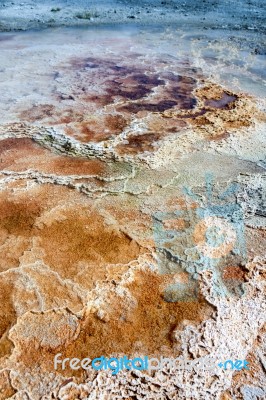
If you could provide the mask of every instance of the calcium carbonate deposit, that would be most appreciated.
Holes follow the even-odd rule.
[[[1,2],[0,9],[0,253],[0,399],[25,400],[46,399],[145,400],[261,400],[266,398],[266,300],[265,296],[266,232],[266,163],[265,30],[262,23],[266,5],[237,0],[238,11],[230,1],[206,1],[199,5],[194,2],[102,2],[86,5],[82,2]],[[106,359],[165,359],[160,368],[150,361],[150,368],[128,368],[120,366],[118,371],[92,363],[94,358]],[[86,358],[88,368],[73,368],[77,363]]]

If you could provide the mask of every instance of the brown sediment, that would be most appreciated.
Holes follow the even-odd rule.
[[[127,125],[127,122],[125,118],[121,115],[107,115],[105,118],[105,123],[106,125],[112,133],[116,134],[120,133],[124,130]]]
[[[18,172],[21,171],[26,171],[30,169],[45,173],[52,173],[60,175],[97,175],[101,176],[106,170],[106,162],[96,159],[74,158],[62,155],[57,155],[42,147],[31,139],[27,138],[8,138],[0,141],[0,148],[1,166],[2,170],[6,169]],[[49,159],[49,163],[47,163],[47,159]]]
[[[7,230],[0,228],[0,232],[1,242],[2,245],[0,251],[0,272],[6,271],[6,270],[19,267],[19,260],[26,250],[30,249],[31,245],[30,237],[21,236],[17,237],[12,234],[8,234]],[[24,234],[23,230],[21,234]]]
[[[230,132],[229,130],[227,131],[221,132],[221,133],[216,135],[212,135],[209,139],[213,141],[220,141],[229,137],[230,136]]]
[[[112,354],[115,348],[116,353],[128,354],[132,354],[137,343],[141,341],[142,350],[146,350],[147,355],[160,354],[163,346],[173,349],[173,341],[172,332],[182,320],[187,319],[198,323],[206,319],[210,316],[214,309],[204,298],[194,302],[184,302],[168,303],[164,301],[162,294],[163,288],[168,280],[165,276],[159,276],[149,271],[136,271],[133,282],[126,285],[130,294],[136,301],[136,306],[129,310],[117,304],[117,299],[112,300],[118,305],[113,307],[109,322],[104,322],[91,313],[85,321],[84,332],[87,336],[87,351],[90,357],[102,354]]]
[[[0,201],[0,210],[1,214],[0,225],[1,229],[5,230],[8,235],[17,235],[26,237],[30,235],[37,217],[40,215],[41,209],[38,203],[33,201],[28,200],[24,202],[18,202],[14,200],[10,201],[3,197]]]
[[[32,237],[37,238],[40,252],[35,255],[33,249],[24,254],[24,263],[29,258],[32,262],[36,259],[45,263],[46,269],[39,272],[24,265],[24,273],[33,280],[48,309],[47,313],[26,313],[18,322],[10,337],[14,344],[21,364],[33,368],[35,364],[46,370],[53,371],[53,356],[61,350],[64,356],[83,357],[111,356],[115,353],[132,354],[141,350],[148,355],[174,353],[173,332],[185,318],[196,324],[208,318],[214,310],[202,297],[198,301],[169,303],[165,302],[163,296],[164,287],[169,283],[170,277],[160,276],[148,270],[136,270],[132,279],[124,280],[125,275],[130,271],[129,262],[136,260],[143,252],[140,246],[127,235],[105,221],[96,211],[92,211],[90,200],[87,207],[78,203],[75,194],[66,189],[56,188],[52,189],[52,185],[46,185],[45,189],[38,189],[31,203],[35,204],[37,197],[43,199],[38,209],[33,208],[35,221],[27,220]],[[84,290],[94,290],[99,285],[99,297],[103,296],[103,309],[88,309],[81,320],[76,320],[77,328],[72,334],[72,325],[68,326],[68,314],[71,322],[71,315],[67,312],[59,318],[50,308],[64,305],[71,309],[77,307],[82,308],[82,304],[78,305],[74,293],[67,295],[68,302],[66,302],[66,281],[62,284],[61,278],[77,283]],[[4,331],[9,330],[16,320],[11,299],[14,283],[2,295],[3,310],[2,327]],[[30,294],[21,287],[21,291],[16,289],[17,296],[25,303],[26,310],[31,310],[30,305],[37,307]],[[53,328],[44,330],[44,339],[39,338],[34,327],[47,326],[47,320]],[[6,343],[3,348],[4,355],[9,351]],[[19,236],[20,232],[16,231],[11,223],[13,233]],[[62,201],[70,205],[64,209]],[[56,210],[60,200],[61,210]],[[37,212],[40,208],[44,211],[41,215]],[[14,207],[10,204],[10,213]],[[65,375],[70,372],[66,368]],[[54,271],[59,274],[53,276]]]
[[[133,135],[126,138],[127,143],[119,145],[116,147],[118,154],[134,154],[141,153],[145,151],[152,151],[156,145],[156,142],[160,139],[160,135],[157,133],[145,133],[147,134],[137,135]]]
[[[223,274],[223,279],[226,280],[234,280],[243,281],[245,280],[246,272],[248,271],[244,271],[244,269],[239,266],[228,266],[224,269]]]
[[[10,371],[6,370],[2,370],[0,373],[0,389],[1,387],[0,396],[0,400],[6,400],[4,399],[11,398],[14,394],[15,396],[16,391],[12,386],[10,378]]]
[[[193,90],[196,88],[195,81],[191,80],[187,77],[181,77],[180,81],[178,86],[172,86],[170,89],[166,90],[167,95],[178,102],[178,107],[183,110],[190,110],[194,108],[197,104],[197,100],[193,94]]]
[[[175,133],[184,131],[184,128],[188,126],[187,122],[183,120],[175,118],[170,119],[162,118],[164,117],[160,114],[153,114],[146,119],[147,128],[152,132],[156,132],[160,134],[160,137],[167,137],[170,133],[174,132]]]
[[[81,133],[80,141],[85,142],[100,142],[109,138],[113,135],[116,135],[123,132],[126,127],[128,123],[128,117],[127,119],[123,116],[119,114],[114,115],[96,116],[92,116],[91,120],[81,122],[83,123],[75,124],[73,128],[68,127],[66,133],[70,134],[76,130]]]
[[[101,58],[88,57],[83,59],[71,59],[67,66],[60,66],[67,69],[66,73],[72,74],[73,86],[73,91],[60,94],[60,90],[54,90],[55,101],[59,102],[58,108],[51,104],[39,104],[20,113],[20,118],[29,122],[44,122],[49,125],[62,126],[67,134],[74,137],[82,142],[99,142],[108,140],[113,135],[120,134],[128,125],[132,116],[136,115],[141,118],[143,113],[150,114],[160,113],[176,107],[182,110],[190,110],[194,108],[197,101],[193,93],[196,86],[196,80],[192,77],[163,72],[159,73],[152,67],[126,65],[125,62],[120,63],[116,60],[108,60]],[[96,81],[100,90],[93,89]],[[106,107],[112,107],[112,112],[107,111]],[[172,128],[171,133],[176,132]],[[163,130],[162,134],[168,132]]]
[[[200,133],[205,135],[207,140],[220,140],[227,137],[232,129],[250,126],[252,117],[248,110],[248,104],[242,95],[236,95],[216,84],[208,83],[198,87],[198,71],[191,69],[188,63],[184,63],[183,73],[173,72],[166,63],[168,70],[160,69],[160,63],[147,66],[140,64],[128,65],[127,60],[108,59],[97,57],[70,59],[66,65],[62,65],[57,69],[64,72],[62,76],[68,76],[71,84],[71,90],[66,86],[63,94],[59,88],[53,91],[53,103],[57,102],[59,107],[49,104],[41,104],[22,111],[20,115],[21,119],[30,122],[43,122],[48,125],[61,127],[70,136],[83,143],[95,143],[108,142],[128,128],[133,119],[142,123],[144,118],[148,118],[146,130],[142,131],[138,141],[130,134],[126,142],[119,143],[112,149],[120,154],[137,154],[147,151],[151,153],[157,150],[153,143],[159,139],[153,135],[160,129],[160,138],[182,131],[182,127],[189,125]],[[162,123],[156,128],[153,120],[159,121],[159,117],[163,120],[171,120],[166,124]]]
[[[72,340],[67,346],[59,346],[54,350],[49,344],[41,346],[29,337],[25,338],[28,344],[19,360],[27,366],[32,366],[36,363],[40,363],[44,369],[53,370],[53,358],[56,353],[62,352],[62,358],[67,357],[71,358],[76,357],[81,359],[88,357],[92,359],[103,355],[107,357],[123,354],[130,356],[140,352],[148,356],[157,355],[157,356],[175,354],[174,343],[173,332],[184,319],[196,324],[210,317],[215,309],[205,300],[201,298],[193,302],[184,302],[168,303],[163,300],[162,290],[168,280],[164,277],[159,276],[149,271],[139,271],[135,272],[134,282],[125,284],[125,286],[133,300],[129,304],[126,297],[123,302],[115,290],[116,282],[112,281],[113,290],[110,291],[107,314],[103,317],[97,311],[88,310],[79,322],[79,333],[76,339]],[[81,371],[70,371],[68,367],[62,373],[80,376]],[[33,345],[38,346],[38,352],[34,352],[34,356],[29,356]],[[21,345],[23,345],[23,337],[17,341],[22,340]],[[42,317],[39,315],[40,323]]]
[[[1,303],[0,318],[0,359],[9,353],[12,348],[12,344],[7,337],[7,333],[12,325],[16,322],[16,318],[17,318],[15,309],[12,298],[14,291],[14,285],[10,282],[6,281],[4,277],[1,277],[1,284],[0,299]]]
[[[41,208],[37,202],[29,200],[22,201],[16,200],[8,200],[3,192],[0,201],[0,212],[1,216],[0,221],[0,271],[4,271],[9,269],[19,267],[19,259],[27,249],[29,249],[31,245],[31,240],[30,240],[36,218],[41,214]]]
[[[257,389],[258,388],[264,388],[265,376],[266,371],[265,368],[264,356],[263,352],[265,348],[266,323],[264,323],[259,331],[255,340],[252,345],[252,348],[249,352],[245,359],[248,363],[247,368],[243,368],[243,369],[234,373],[233,377],[230,391],[232,394],[239,393],[239,389],[245,385],[248,387]]]
[[[10,138],[6,139],[2,139],[0,142],[0,153],[2,158],[8,150],[9,152],[10,155],[10,150],[15,151],[13,150],[18,150],[22,151],[25,149],[29,149],[29,148],[33,142],[31,139],[27,138]],[[4,161],[1,158],[2,162]]]
[[[6,358],[10,356],[11,355],[14,348],[14,347],[13,343],[9,340],[8,336],[8,332],[13,323],[14,325],[16,321],[16,315],[14,315],[12,319],[11,318],[10,323],[5,332],[1,337],[0,340],[0,361],[1,363],[1,358]]]
[[[230,135],[230,131],[237,128],[247,127],[252,125],[252,121],[255,114],[259,118],[261,113],[257,110],[254,104],[249,98],[242,95],[236,95],[232,92],[226,91],[219,85],[209,83],[195,90],[195,95],[198,100],[199,108],[191,112],[189,111],[185,113],[174,110],[164,111],[163,116],[167,118],[178,118],[187,120],[196,132],[202,134],[209,140],[221,140]]]
[[[60,114],[59,112],[55,113],[54,118],[55,116],[54,121],[52,121],[51,120],[50,125],[66,125],[70,124],[74,121],[78,122],[79,121],[83,121],[84,117],[82,114],[82,113],[75,112],[72,110],[66,109]]]
[[[20,119],[23,121],[31,122],[35,121],[39,121],[53,117],[55,114],[55,106],[54,106],[50,104],[41,104],[39,105],[33,105],[31,108],[24,111],[20,113]]]
[[[100,175],[105,172],[106,166],[101,160],[96,160],[78,159],[67,157],[62,157],[56,158],[52,164],[53,171],[58,174],[67,175],[72,175],[70,174],[79,175]]]
[[[95,279],[95,275],[103,275],[101,269],[107,264],[112,264],[127,263],[137,258],[141,251],[139,245],[133,240],[123,233],[105,225],[102,217],[96,212],[92,213],[80,210],[77,216],[74,212],[65,214],[65,220],[59,222],[55,221],[51,225],[47,226],[40,230],[41,245],[45,252],[44,261],[55,271],[59,273],[62,277],[74,279],[76,275],[82,268],[79,263],[88,264],[89,268],[87,269],[88,277],[88,281]],[[53,241],[51,243],[51,237],[53,237]]]
[[[178,218],[174,220],[164,220],[163,223],[164,229],[169,230],[184,230],[184,229],[189,227],[188,221],[182,218]]]
[[[125,89],[121,88],[122,83],[116,82],[117,81],[113,81],[108,83],[111,87],[107,87],[106,91],[111,97],[113,99],[116,97],[120,97],[126,100],[138,100],[142,98],[151,93],[151,89],[142,85],[129,86],[128,84]]]
[[[92,73],[96,74],[99,79],[105,79],[105,82],[109,84],[114,83],[114,89],[119,88],[120,85],[130,86],[134,87],[140,85],[144,88],[152,87],[164,84],[164,82],[159,75],[154,72],[153,68],[149,71],[143,67],[125,64],[124,60],[120,61],[113,59],[114,60],[109,59],[88,57],[90,58],[86,58],[74,59],[70,60],[70,67],[73,71],[88,72],[93,69]],[[148,72],[152,75],[147,75],[146,72]],[[69,64],[67,68],[69,71]]]
[[[135,114],[136,114],[141,111],[158,112],[162,112],[172,108],[178,104],[176,101],[172,100],[162,100],[157,103],[134,103],[123,106],[118,109],[121,111],[129,112]]]
[[[247,280],[248,274],[244,267],[238,265],[234,266],[230,265],[230,264],[222,268],[222,272],[221,277],[223,284],[231,295],[237,298],[242,296],[243,294],[243,285]]]
[[[214,83],[207,83],[196,89],[195,93],[206,100],[221,99],[223,96],[225,92],[223,88],[219,85]],[[230,93],[231,92],[227,91],[227,94],[230,95]]]

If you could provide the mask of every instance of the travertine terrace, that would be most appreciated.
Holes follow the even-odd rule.
[[[0,109],[0,212],[0,276],[1,284],[0,333],[0,399],[209,399],[251,399],[250,392],[264,399],[265,369],[265,169],[265,100],[236,87],[227,86],[184,49],[175,48],[174,34],[156,32],[151,36],[145,32],[127,34],[108,29],[100,32],[62,29],[57,32],[37,33],[32,38],[30,33],[3,34],[0,42],[2,75]],[[192,360],[212,356],[216,362],[222,359],[248,359],[251,370],[236,373],[217,368],[215,372],[166,369],[155,373],[124,371],[113,377],[109,371],[54,371],[53,358],[58,352],[67,357],[127,356],[140,355],[173,357],[182,356]],[[213,243],[211,251],[205,237],[214,224],[219,226],[225,237],[225,244]]]

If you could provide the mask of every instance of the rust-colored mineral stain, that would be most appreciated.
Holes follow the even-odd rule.
[[[118,134],[120,133],[126,128],[127,124],[127,120],[121,115],[107,115],[105,118],[105,126],[114,134]]]
[[[0,340],[0,361],[2,357],[10,356],[14,347],[13,343],[9,340],[8,335],[9,327],[10,329],[15,322],[16,320],[16,316],[14,311],[14,317],[12,323],[10,323],[10,324],[6,331],[2,336]],[[3,304],[2,307],[5,308],[5,304]],[[1,329],[1,321],[0,323],[0,331]],[[0,318],[1,320],[1,316]],[[1,396],[0,398],[1,400]]]
[[[36,219],[40,215],[41,209],[37,202],[31,201],[15,201],[4,198],[0,200],[0,239],[1,243],[0,250],[0,271],[5,271],[9,269],[19,267],[19,260],[26,250],[30,249],[31,243],[31,237]]]
[[[234,372],[232,385],[235,387],[236,386],[240,387],[239,386],[244,384],[249,386],[254,387],[254,383],[258,380],[259,375],[265,376],[265,369],[263,365],[260,360],[260,358],[256,350],[257,347],[261,347],[260,346],[255,340],[255,342],[252,347],[252,350],[245,358],[248,363],[248,369],[244,369]],[[231,397],[230,400],[234,400]]]
[[[16,171],[22,171],[30,169],[45,173],[52,173],[60,175],[102,175],[106,169],[106,162],[96,159],[75,158],[64,155],[63,156],[52,153],[48,150],[42,147],[31,139],[27,138],[9,138],[0,141],[1,168],[4,169],[9,168]],[[49,163],[46,162],[49,158]]]
[[[137,154],[147,151],[153,153],[156,149],[155,143],[159,140],[153,136],[159,131],[161,138],[179,131],[189,123],[207,135],[209,140],[220,140],[227,137],[228,130],[250,125],[250,121],[244,116],[239,114],[239,118],[229,115],[232,110],[238,112],[237,96],[218,85],[209,83],[203,86],[197,87],[200,76],[197,70],[190,67],[189,63],[185,62],[182,69],[183,73],[178,73],[179,69],[171,71],[169,62],[165,60],[159,60],[148,66],[142,63],[128,63],[126,57],[119,59],[115,57],[107,60],[103,57],[89,57],[72,59],[65,65],[59,66],[63,72],[62,76],[69,78],[71,90],[64,90],[59,87],[53,92],[53,104],[58,101],[58,108],[51,104],[40,104],[23,111],[20,116],[22,120],[30,122],[40,122],[49,125],[61,126],[68,135],[83,143],[99,143],[112,140],[114,135],[119,135],[129,126],[132,120],[140,121],[144,118],[149,118],[148,125],[159,116],[164,120],[168,119],[172,124],[162,124],[156,128],[148,126],[147,132],[137,139],[131,135],[127,144],[119,144],[115,149],[121,154]],[[220,121],[218,129],[214,121],[216,117]],[[55,72],[54,79],[58,76],[59,72]],[[174,127],[172,121],[177,121]]]
[[[80,137],[80,141],[85,143],[90,142],[100,142],[106,140],[110,138],[111,134],[110,132],[104,132],[104,129],[102,130],[98,128],[98,131],[97,128],[90,122],[83,122],[81,123],[76,125],[77,128],[80,132],[82,136]],[[72,132],[70,131],[74,129],[69,129],[68,128],[67,133]],[[75,127],[74,130],[75,132]]]
[[[136,114],[141,111],[158,112],[162,112],[168,110],[172,108],[178,104],[176,101],[172,100],[162,100],[156,103],[143,103],[145,102],[139,103],[130,103],[127,105],[120,107],[119,106],[119,111],[129,112],[135,114]]]
[[[140,271],[135,272],[135,280],[125,286],[136,301],[135,305],[129,311],[121,297],[114,295],[110,299],[109,307],[110,311],[107,319],[103,320],[98,317],[97,313],[91,312],[84,316],[80,326],[80,335],[66,348],[58,348],[55,352],[62,352],[64,357],[76,357],[81,359],[87,357],[93,358],[102,356],[109,357],[118,354],[134,355],[137,350],[149,356],[175,355],[176,351],[174,347],[173,331],[178,327],[183,320],[188,320],[197,324],[208,318],[212,315],[214,308],[201,297],[198,301],[169,303],[164,301],[162,292],[168,278],[156,274],[150,271]],[[35,359],[41,359],[47,369],[51,369],[53,352],[43,349],[43,354]],[[27,364],[32,363],[28,350],[22,356],[23,362]],[[66,375],[71,371],[65,370]],[[77,371],[77,376],[82,372]]]
[[[193,87],[187,86],[183,86],[183,88],[180,84],[180,86],[173,87],[170,89],[168,89],[167,93],[169,97],[170,98],[177,102],[178,108],[182,110],[191,110],[196,106],[197,102],[196,98],[192,95],[192,90],[194,89],[194,85]]]
[[[88,357],[92,359],[101,356],[110,357],[120,353],[132,356],[140,352],[150,356],[173,356],[178,355],[179,349],[175,346],[173,331],[181,328],[183,319],[197,324],[211,317],[214,309],[205,299],[200,297],[197,301],[185,302],[166,302],[163,298],[163,290],[169,282],[169,277],[158,275],[149,270],[139,270],[135,272],[133,281],[123,285],[129,292],[129,299],[135,299],[128,303],[128,299],[121,297],[121,292],[110,291],[105,309],[108,315],[104,318],[99,317],[99,312],[88,309],[80,321],[80,331],[77,338],[68,345],[52,349],[49,344],[44,346],[36,341],[27,341],[27,347],[23,346],[23,352],[19,356],[21,362],[28,366],[40,364],[42,369],[52,371],[54,355],[61,351],[63,357],[82,359]],[[78,377],[82,375],[82,370],[75,371],[67,369],[61,373],[68,378],[70,373]],[[118,283],[109,276],[109,283],[114,289]],[[122,296],[128,296],[126,291]],[[37,344],[38,352],[34,350]]]
[[[121,87],[122,84],[115,81],[114,82],[110,82],[110,87],[106,88],[106,92],[110,95],[112,99],[118,97],[122,98],[126,100],[138,100],[142,98],[151,93],[151,89],[143,85],[129,86],[128,86],[124,88]]]
[[[61,104],[58,108],[50,104],[40,104],[23,111],[20,116],[24,120],[31,122],[44,122],[49,125],[62,125],[68,135],[73,136],[82,142],[99,142],[108,140],[113,135],[119,134],[127,127],[132,115],[144,113],[161,113],[174,107],[185,110],[194,108],[196,101],[192,93],[197,81],[191,77],[178,75],[174,73],[155,72],[155,66],[133,65],[126,65],[126,60],[121,61],[94,57],[89,57],[82,59],[71,59],[67,66],[62,67],[69,74],[72,81],[73,93],[62,94],[59,89],[55,91],[55,100]],[[105,106],[112,107],[112,112],[106,111]],[[100,90],[96,90],[95,83],[99,85]],[[68,101],[73,102],[70,109]],[[149,151],[153,150],[152,143]],[[167,134],[167,129],[162,131]],[[94,114],[94,118],[90,117]]]
[[[246,272],[239,266],[228,266],[224,269],[223,274],[223,279],[226,280],[233,280],[244,281],[245,279]]]
[[[0,199],[0,227],[8,232],[8,234],[26,236],[30,235],[37,217],[41,214],[41,208],[37,202],[28,200],[23,202],[16,201],[3,198],[4,199]]]
[[[23,121],[31,122],[44,120],[45,119],[52,118],[56,113],[55,106],[54,106],[50,104],[42,104],[38,105],[34,105],[29,109],[25,110],[20,113],[20,119]]]
[[[77,159],[65,156],[66,157],[59,157],[55,159],[51,166],[53,171],[58,174],[67,175],[100,175],[106,170],[106,166],[103,161],[97,160]]]
[[[12,386],[10,376],[10,371],[6,370],[3,369],[0,373],[0,389],[1,387],[0,394],[0,400],[4,400],[10,398],[14,395],[16,394],[17,390]]]
[[[70,378],[66,380],[59,386],[59,389],[63,388],[65,386],[69,383],[73,381],[73,378]]]
[[[1,284],[0,299],[1,303],[0,318],[0,358],[5,355],[9,351],[11,346],[7,339],[4,339],[4,334],[9,330],[12,325],[16,320],[16,312],[13,303],[13,298],[14,287],[11,282],[6,282],[3,276],[1,279]]]
[[[33,142],[31,139],[27,138],[10,138],[6,139],[0,140],[0,152],[1,156],[3,156],[5,152],[12,150],[12,151],[17,150],[21,151],[30,150],[34,147]]]
[[[155,143],[160,139],[160,135],[156,133],[146,133],[148,134],[137,135],[133,135],[127,138],[127,142],[126,144],[122,144],[117,146],[117,150],[119,154],[135,154],[146,151],[151,151],[155,148]]]
[[[169,230],[186,230],[184,229],[188,228],[189,222],[182,218],[178,218],[174,220],[164,220],[163,224],[164,228],[164,229]]]
[[[102,217],[96,213],[90,214],[80,210],[79,214],[70,213],[66,213],[66,220],[60,221],[55,221],[50,225],[43,228],[40,233],[41,241],[41,245],[45,252],[45,262],[55,271],[65,278],[70,278],[75,279],[76,275],[81,269],[80,263],[90,265],[87,277],[88,282],[95,280],[97,281],[97,276],[103,277],[104,265],[109,264],[124,264],[137,258],[141,250],[136,242],[123,233],[105,225]]]
[[[128,120],[123,116],[119,114],[114,115],[110,115],[94,117],[94,120],[85,121],[81,123],[76,125],[77,129],[79,130],[83,137],[80,137],[80,141],[85,142],[91,141],[94,142],[100,142],[109,139],[113,135],[121,134],[128,124]],[[76,129],[72,129],[72,131]]]

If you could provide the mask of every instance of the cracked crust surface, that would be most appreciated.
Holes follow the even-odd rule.
[[[119,41],[108,37],[88,55],[85,46],[65,46],[63,53],[45,49],[44,55],[31,54],[31,45],[21,43],[23,53],[29,54],[22,71],[16,70],[19,79],[23,73],[29,88],[24,82],[18,87],[17,100],[4,103],[0,123],[0,188],[0,279],[1,283],[0,340],[0,399],[144,399],[238,399],[251,395],[263,396],[265,333],[265,195],[266,179],[263,158],[265,154],[265,117],[259,100],[241,91],[235,92],[209,79],[200,68],[194,68],[187,59],[170,56],[159,57],[127,38]],[[122,371],[115,377],[105,371],[54,371],[53,356],[60,352],[66,357],[129,356],[143,355],[173,358],[179,356],[194,360],[211,357],[215,360],[245,358],[250,361],[251,370],[236,374],[218,369],[214,372],[171,369],[151,373]],[[236,225],[230,225],[226,201],[220,196],[224,193],[231,194],[232,209],[243,212],[239,223],[245,232],[245,258],[235,252],[236,235],[227,235],[227,245],[211,252],[204,241],[215,224],[226,235]],[[206,187],[205,171],[209,171],[217,178],[211,191],[218,215],[200,215],[209,200],[210,185]],[[29,78],[30,62],[47,59],[49,53],[50,62],[39,66],[38,84]],[[213,270],[199,254],[220,260]],[[14,96],[10,87],[4,95],[10,100]],[[238,192],[227,190],[232,183],[238,185]],[[102,46],[111,54],[102,56]],[[10,46],[10,56],[18,50]],[[224,292],[217,292],[217,281]]]

